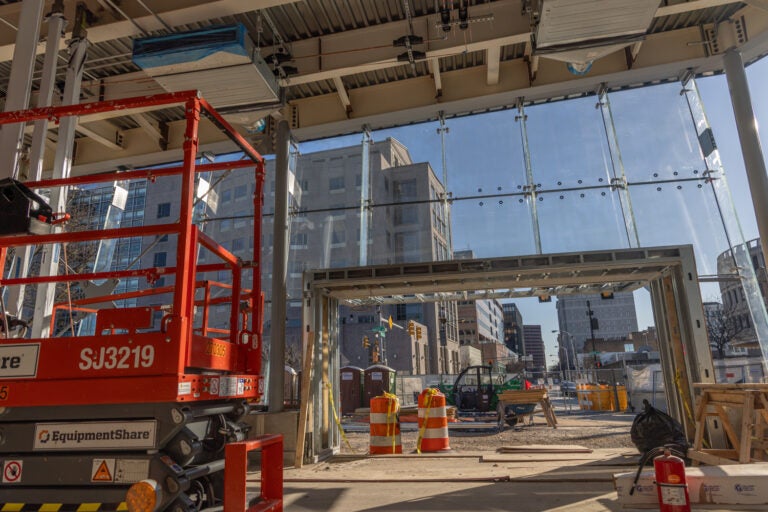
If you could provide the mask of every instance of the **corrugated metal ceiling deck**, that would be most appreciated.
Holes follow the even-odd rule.
[[[175,26],[174,31],[182,31],[222,24],[244,23],[253,38],[268,54],[281,40],[288,44],[311,38],[400,21],[408,19],[407,9],[413,17],[436,14],[441,0],[304,0],[257,11],[211,19],[202,22]],[[126,37],[93,44],[89,50],[84,79],[92,81],[140,71],[131,61],[132,39]],[[743,2],[729,4],[655,18],[648,33],[656,33],[690,27],[695,27],[725,19],[744,6]],[[353,89],[417,77],[429,76],[430,71],[425,60],[412,65],[408,64],[344,76],[342,80],[346,88]],[[440,70],[444,72],[486,65],[486,51],[468,51],[463,53],[439,58]],[[314,82],[288,85],[286,89],[286,100],[306,98],[335,92],[336,88],[332,80],[323,79]],[[520,59],[525,53],[526,44],[515,44],[501,47],[501,61]],[[5,94],[11,66],[11,62],[1,62],[0,67],[0,91]],[[493,5],[494,0],[465,0],[470,7],[482,4]],[[483,31],[483,24],[475,24],[467,32],[470,38],[472,30]],[[60,64],[63,70],[66,64],[66,51],[61,51]],[[459,0],[444,0],[455,8],[459,5]],[[0,4],[18,3],[11,0],[0,0]],[[681,2],[665,1],[661,5],[673,5]],[[42,54],[37,59],[38,70],[42,64]],[[126,0],[126,10],[131,2]]]

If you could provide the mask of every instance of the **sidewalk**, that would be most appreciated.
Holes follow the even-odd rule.
[[[468,452],[443,455],[359,456],[337,456],[330,461],[298,469],[285,469],[285,511],[327,511],[342,512],[365,511],[468,511],[594,512],[624,510],[617,500],[612,477],[613,473],[632,472],[636,467],[637,455],[625,449],[601,449],[589,454],[572,454],[556,457],[545,454],[500,454],[493,452]],[[707,506],[694,506],[693,510],[724,512],[736,510],[765,510],[765,506],[746,508]]]

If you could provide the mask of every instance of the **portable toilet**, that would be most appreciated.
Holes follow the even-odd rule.
[[[396,390],[395,382],[396,372],[394,369],[383,365],[372,365],[365,370],[364,377],[364,393],[365,403],[369,405],[371,398],[380,396],[385,392],[395,394]]]
[[[341,414],[350,414],[354,413],[356,409],[364,406],[363,399],[364,369],[353,366],[345,366],[340,369],[340,392]]]

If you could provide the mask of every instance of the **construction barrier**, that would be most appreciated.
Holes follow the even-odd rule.
[[[434,452],[450,450],[445,396],[438,389],[432,388],[427,388],[418,396],[418,417],[419,435],[417,443],[417,453]]]
[[[616,388],[616,393],[612,388],[611,392],[612,398],[612,403],[616,404],[615,399],[616,394],[618,394],[619,412],[627,411],[628,405],[628,398],[626,386],[622,385],[618,385]]]
[[[396,395],[385,392],[382,396],[371,398],[370,403],[370,447],[369,452],[372,455],[383,454],[402,454],[402,448],[399,417],[398,419],[399,407],[399,401]]]
[[[628,404],[626,387],[622,385],[616,386],[616,390],[612,385],[604,385],[578,384],[576,393],[580,410],[603,411],[616,411],[616,400],[618,394],[618,401],[619,405],[618,412],[626,411]]]

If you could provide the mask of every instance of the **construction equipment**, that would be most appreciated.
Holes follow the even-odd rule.
[[[528,404],[516,404],[505,406],[503,413],[497,410],[499,394],[506,390],[519,390],[525,388],[524,379],[514,376],[508,379],[505,374],[493,372],[493,367],[489,365],[468,366],[457,377],[452,385],[439,384],[439,388],[446,396],[448,404],[456,406],[459,416],[470,417],[481,419],[486,418],[492,421],[505,422],[511,426],[516,425],[522,416],[531,414],[536,406],[536,402]]]
[[[182,165],[144,170],[128,170],[26,183],[27,189],[38,190],[120,181],[147,180],[147,186],[167,186],[168,193],[179,194],[180,214],[176,222],[172,217],[136,227],[66,231],[66,224],[42,232],[21,219],[15,232],[0,235],[0,271],[4,266],[8,250],[48,244],[56,254],[67,254],[65,245],[112,239],[141,238],[145,241],[167,237],[176,249],[175,262],[127,270],[13,277],[0,272],[0,293],[10,286],[71,285],[76,282],[134,278],[146,279],[145,288],[102,296],[69,299],[54,308],[47,336],[32,338],[0,338],[0,456],[3,472],[0,496],[1,510],[127,510],[189,512],[224,505],[225,510],[245,510],[245,451],[262,448],[262,463],[271,467],[262,473],[262,505],[247,510],[282,510],[282,436],[269,436],[246,442],[247,426],[241,421],[264,392],[261,371],[263,302],[260,271],[262,199],[265,169],[263,159],[195,90],[152,96],[0,114],[0,124],[91,115],[114,116],[157,108],[184,108],[185,130]],[[193,224],[196,173],[229,170],[251,171],[254,175],[253,258],[246,262],[232,254]],[[207,118],[233,141],[245,155],[240,161],[196,165],[201,118]],[[74,310],[95,315],[95,332],[81,336],[73,327],[66,337],[56,337],[56,309],[72,322]],[[150,297],[146,305],[112,308],[114,302]],[[42,204],[32,209],[26,200],[17,202],[22,212],[48,212]],[[213,311],[226,320],[227,328],[210,326]],[[199,264],[197,251],[206,251],[210,263]],[[231,278],[218,283],[208,278],[210,273]],[[158,185],[165,179],[181,179],[176,186]],[[244,272],[252,269],[252,282],[244,283]]]

